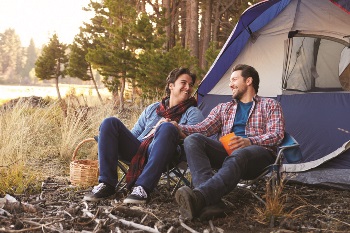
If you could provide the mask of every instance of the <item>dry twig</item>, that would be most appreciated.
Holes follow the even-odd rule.
[[[23,222],[26,222],[33,225],[36,225],[36,227],[27,228],[19,230],[1,229],[0,228],[0,232],[16,233],[25,232],[33,231],[45,228],[51,230],[51,231],[62,232],[62,231],[55,228],[51,228],[47,226],[64,221],[66,219],[60,219],[56,221],[50,223],[42,224],[27,220],[23,220]]]
[[[191,228],[185,224],[182,220],[183,219],[179,219],[180,223],[181,226],[184,227],[184,228],[192,233],[199,233],[199,232]]]
[[[310,206],[314,208],[319,211],[326,216],[331,219],[339,222],[345,225],[350,226],[350,224],[341,220],[337,218],[335,218],[331,216],[322,210],[321,210],[314,205],[311,204],[306,202],[306,201],[300,198],[298,199],[300,200],[306,204],[308,206]]]
[[[150,227],[146,226],[136,223],[122,219],[120,219],[115,216],[111,214],[109,214],[108,217],[112,219],[116,220],[123,224],[127,226],[129,226],[145,231],[153,233],[160,233],[159,231]]]

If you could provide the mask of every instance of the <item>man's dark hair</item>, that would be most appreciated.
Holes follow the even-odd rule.
[[[176,68],[171,71],[166,79],[166,83],[165,90],[166,96],[170,97],[170,93],[169,84],[171,83],[175,83],[175,82],[178,78],[180,76],[183,74],[188,74],[192,79],[193,84],[195,83],[196,79],[196,75],[190,72],[191,71],[187,68],[185,68],[179,67],[181,68]]]
[[[234,67],[233,66],[232,72],[241,70],[242,72],[241,74],[245,81],[248,77],[252,77],[253,81],[252,80],[253,89],[254,87],[256,93],[258,93],[260,78],[259,80],[259,75],[255,68],[254,68],[251,66],[243,64],[239,64]]]

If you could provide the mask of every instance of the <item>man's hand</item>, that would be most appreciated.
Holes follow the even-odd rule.
[[[172,123],[178,130],[180,137],[181,138],[183,139],[186,138],[187,135],[184,134],[180,128],[177,122],[175,121],[170,121],[170,123]]]
[[[228,144],[230,149],[235,150],[239,148],[243,148],[251,145],[251,143],[249,139],[248,138],[244,138],[239,136],[233,136]]]

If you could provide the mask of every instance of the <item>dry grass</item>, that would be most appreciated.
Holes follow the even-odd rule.
[[[266,204],[265,204],[264,208],[256,208],[257,214],[255,218],[257,222],[264,224],[269,224],[272,228],[274,225],[274,221],[279,218],[292,219],[298,217],[298,210],[303,208],[306,206],[300,206],[290,211],[286,211],[286,205],[288,197],[288,194],[283,192],[284,191],[284,187],[286,183],[286,175],[282,173],[282,177],[280,177],[280,181],[276,185],[273,175],[267,180],[265,189],[266,191],[265,196],[264,194]]]
[[[266,224],[272,221],[276,218],[283,216],[286,214],[284,210],[285,203],[286,201],[286,197],[283,193],[284,181],[284,177],[280,180],[279,184],[272,185],[274,176],[272,176],[267,180],[266,185],[266,190],[265,199],[266,205],[265,203],[265,208],[256,208],[257,213],[256,220],[262,224]]]
[[[32,108],[28,102],[22,102],[20,101],[14,106],[12,110],[2,110],[0,118],[0,128],[1,132],[0,139],[0,166],[6,166],[17,161],[25,161],[28,156],[35,157],[40,157],[41,154],[58,153],[55,149],[58,142],[56,135],[51,133],[57,131],[58,122],[62,120],[60,115],[60,111],[56,103],[53,103],[45,108]]]
[[[33,182],[38,184],[37,180],[48,175],[68,175],[72,154],[77,145],[84,139],[97,135],[99,126],[102,120],[106,117],[112,116],[121,117],[113,108],[112,104],[108,102],[101,104],[97,97],[80,95],[76,96],[72,93],[65,98],[68,108],[68,113],[65,119],[57,102],[52,101],[44,107],[34,107],[27,101],[19,101],[13,108],[5,110],[0,109],[0,171],[1,177],[0,192],[18,192],[20,193],[30,186],[34,186]],[[94,156],[96,159],[97,143],[85,146],[79,156]],[[127,127],[131,128],[140,113],[141,110],[135,109],[128,113]]]
[[[0,189],[0,195],[4,195],[7,193],[13,194],[24,193],[35,193],[39,191],[41,187],[42,174],[39,172],[34,170],[30,170],[21,163],[19,163],[10,169],[0,169],[0,178],[1,182]]]

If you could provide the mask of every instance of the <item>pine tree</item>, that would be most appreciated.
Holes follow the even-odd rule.
[[[35,46],[34,40],[32,39],[31,38],[29,46],[27,47],[26,54],[26,58],[27,58],[24,66],[22,76],[25,78],[30,77],[30,73],[33,68],[35,67],[35,63],[37,59],[37,52]]]
[[[116,97],[120,88],[119,101],[121,111],[124,107],[124,92],[126,79],[133,78],[137,66],[136,61],[135,47],[130,42],[130,38],[133,38],[134,32],[134,26],[137,14],[133,5],[128,0],[105,0],[103,5],[92,5],[97,14],[95,19],[92,20],[93,25],[90,25],[86,28],[94,33],[94,39],[96,44],[96,48],[90,49],[86,57],[88,61],[92,63],[93,67],[97,69],[104,76],[102,81],[108,89],[112,92],[114,97]],[[102,33],[97,33],[91,29],[101,29],[101,25],[104,30]]]
[[[86,60],[86,56],[88,52],[88,49],[93,47],[93,44],[89,42],[89,38],[86,37],[83,32],[80,32],[79,34],[75,36],[73,44],[71,46],[70,44],[69,64],[68,62],[67,72],[71,77],[75,77],[80,79],[84,81],[89,81],[89,80],[93,81],[94,86],[100,101],[102,104],[102,98],[97,87],[96,81],[93,74],[91,63]]]
[[[66,72],[65,68],[67,64],[68,58],[66,54],[67,45],[59,42],[58,36],[55,33],[50,40],[48,44],[43,47],[42,54],[40,55],[35,63],[35,72],[37,77],[41,80],[49,80],[54,79],[57,93],[64,115],[67,117],[66,106],[63,100],[62,100],[58,84],[59,82],[59,78],[64,78]]]
[[[23,64],[23,52],[20,39],[16,33],[14,29],[7,29],[4,33],[0,33],[0,58],[1,56],[0,73],[5,81],[15,83],[17,80],[21,71]]]

